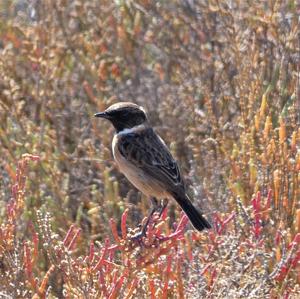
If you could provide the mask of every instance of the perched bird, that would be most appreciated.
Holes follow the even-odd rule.
[[[193,205],[186,193],[186,190],[177,164],[164,142],[155,132],[148,122],[146,114],[143,108],[133,103],[127,102],[121,102],[112,105],[103,112],[96,113],[94,117],[100,117],[109,120],[113,125],[116,131],[112,143],[112,149],[114,158],[120,170],[134,186],[151,199],[153,208],[142,231],[142,235],[145,235],[148,223],[154,212],[158,211],[158,200],[166,200],[164,204],[161,208],[160,214],[162,214],[163,210],[167,204],[168,199],[173,198],[185,213],[195,228],[200,231],[207,228],[211,228],[210,224]]]

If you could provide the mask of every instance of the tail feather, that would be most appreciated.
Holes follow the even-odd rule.
[[[182,196],[177,194],[173,194],[173,196],[177,203],[178,203],[189,219],[196,230],[201,231],[205,229],[210,229],[211,227],[210,223],[203,217],[199,211],[195,208],[187,195]]]

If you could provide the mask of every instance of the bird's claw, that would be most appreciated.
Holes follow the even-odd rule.
[[[137,233],[130,238],[131,241],[136,242],[141,245],[143,244],[143,238],[146,237],[146,233],[143,231],[141,231]]]

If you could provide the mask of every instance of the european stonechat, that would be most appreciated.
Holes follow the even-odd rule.
[[[116,131],[112,143],[112,149],[114,158],[120,170],[134,186],[151,199],[153,208],[143,229],[142,233],[145,234],[147,225],[152,215],[158,208],[158,200],[166,200],[161,210],[160,215],[165,207],[168,199],[173,198],[179,205],[186,214],[195,228],[200,231],[207,228],[211,228],[210,224],[193,205],[186,193],[184,183],[177,164],[163,140],[155,132],[148,122],[146,114],[143,108],[133,103],[125,102],[121,102],[112,105],[103,112],[96,113],[95,116],[107,119],[112,123]]]

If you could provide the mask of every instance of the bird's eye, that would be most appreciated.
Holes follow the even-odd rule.
[[[125,119],[129,117],[129,112],[127,111],[123,111],[122,114],[122,118],[126,118]]]

